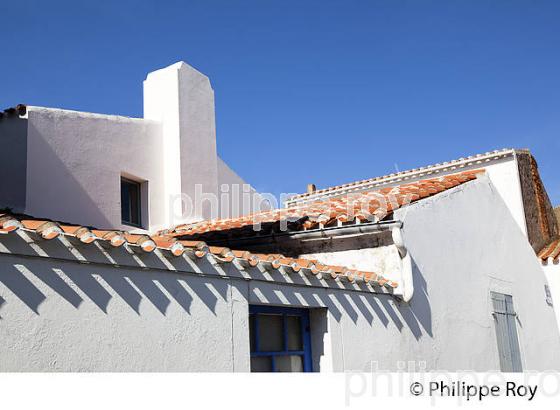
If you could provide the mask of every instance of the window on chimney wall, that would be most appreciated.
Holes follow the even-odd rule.
[[[127,178],[121,177],[121,219],[123,224],[129,225],[137,227],[141,227],[142,222],[141,215],[141,183],[131,180]]]

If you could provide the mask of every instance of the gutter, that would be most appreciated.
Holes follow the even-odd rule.
[[[335,237],[352,236],[366,234],[375,233],[391,229],[401,229],[403,224],[401,221],[384,221],[382,222],[373,222],[353,225],[322,228],[315,229],[302,232],[288,232],[275,235],[278,236],[286,234],[295,239],[308,240],[314,240],[329,239]]]
[[[285,238],[292,238],[304,241],[309,240],[327,240],[336,237],[353,236],[376,233],[389,230],[395,227],[401,228],[403,224],[401,221],[384,221],[380,222],[371,222],[352,225],[319,228],[303,231],[277,232],[264,235],[258,234],[252,237],[236,238],[233,242],[256,241],[268,240],[270,242],[274,242],[278,239]],[[231,243],[232,239],[224,239],[211,242],[216,245],[223,243],[227,244]]]

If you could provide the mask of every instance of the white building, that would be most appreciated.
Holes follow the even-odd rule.
[[[256,192],[217,156],[214,102],[214,93],[208,78],[187,64],[181,62],[149,74],[144,82],[144,118],[133,118],[30,106],[19,106],[4,113],[0,128],[3,143],[10,148],[5,160],[0,163],[0,175],[7,176],[0,187],[0,205],[16,212],[79,224],[130,231],[131,226],[151,231],[171,226],[185,219],[196,220],[212,217],[237,215],[251,211],[252,207],[242,208],[243,194],[252,198]],[[124,180],[132,182],[132,189],[139,189],[139,208],[125,224],[121,212],[121,186]],[[184,203],[181,209],[181,198],[195,198],[198,185],[198,196],[208,200],[198,202],[199,208]],[[228,200],[210,209],[211,198],[221,199],[228,192]]]
[[[207,78],[181,63],[149,75],[145,85],[146,119],[127,119],[28,107],[24,116],[10,111],[0,121],[0,137],[12,146],[14,155],[3,165],[0,201],[11,208],[0,216],[0,371],[292,371],[397,370],[413,361],[416,370],[560,370],[560,338],[555,313],[546,291],[547,283],[535,251],[558,235],[558,227],[532,157],[527,151],[505,150],[297,196],[282,210],[262,211],[251,216],[168,224],[165,201],[181,193],[193,195],[193,186],[202,182],[205,192],[215,192],[217,184],[240,181],[216,158],[214,136],[213,107]],[[120,222],[134,214],[130,202],[149,208],[147,231],[132,232]],[[135,202],[136,191],[127,181],[148,181],[147,202]],[[134,133],[151,148],[139,147]],[[119,194],[130,204],[123,208]]]
[[[304,194],[294,196],[287,201],[285,206],[289,207],[307,203],[325,198],[330,198],[355,192],[369,191],[394,186],[435,176],[447,175],[466,170],[473,170],[483,168],[516,222],[535,250],[539,250],[559,233],[558,226],[551,204],[539,175],[536,162],[528,150],[518,149],[505,149],[419,168],[319,190],[312,190]]]

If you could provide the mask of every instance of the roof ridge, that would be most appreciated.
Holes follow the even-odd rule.
[[[497,155],[506,155],[524,151],[530,152],[527,149],[503,148],[503,149],[486,152],[439,163],[424,166],[388,174],[371,178],[364,179],[342,184],[320,189],[310,193],[303,193],[294,195],[286,200],[287,204],[292,203],[296,204],[300,199],[304,201],[309,198],[323,194],[340,191],[349,188],[353,188],[368,184],[368,183],[381,182],[384,180],[397,179],[407,176],[412,176],[416,174],[421,176],[423,172],[427,172],[439,168],[448,168],[462,163],[483,160],[488,157],[494,157]]]

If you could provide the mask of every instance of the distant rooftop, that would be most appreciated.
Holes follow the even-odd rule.
[[[459,172],[464,168],[474,165],[478,165],[483,167],[485,163],[514,155],[517,152],[524,152],[528,150],[520,150],[509,148],[503,149],[470,156],[404,171],[339,185],[316,190],[313,184],[308,184],[314,188],[308,189],[307,193],[298,194],[293,196],[286,201],[286,206],[291,206],[331,196],[336,196],[341,194],[375,189],[383,185],[394,183],[401,183],[411,179],[422,177],[429,177],[442,172],[454,171]]]

